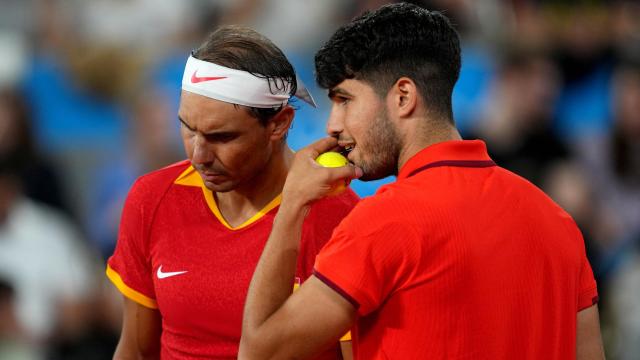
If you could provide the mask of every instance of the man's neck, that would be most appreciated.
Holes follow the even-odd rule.
[[[232,191],[221,193],[216,193],[216,202],[221,214],[230,226],[235,227],[243,223],[252,217],[267,205],[281,193],[287,176],[290,165],[293,159],[293,151],[285,145],[283,149],[277,153],[273,154],[272,158],[266,166],[264,170],[253,179],[245,182],[240,186]]]
[[[417,129],[413,129],[413,131],[408,131],[399,156],[398,163],[398,172],[410,158],[428,146],[442,142],[454,140],[462,140],[462,138],[455,126],[444,123],[445,125],[431,126],[432,122],[427,122],[427,125],[421,126]],[[439,120],[436,124],[443,123]]]

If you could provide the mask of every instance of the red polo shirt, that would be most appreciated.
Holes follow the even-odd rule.
[[[353,331],[354,351],[356,359],[575,359],[576,313],[597,302],[597,288],[585,252],[583,238],[571,217],[530,182],[494,164],[488,155],[483,141],[449,141],[427,147],[411,158],[401,169],[397,181],[380,189],[376,195],[361,201],[336,229],[331,239],[316,258],[314,274],[354,304],[358,317]]]

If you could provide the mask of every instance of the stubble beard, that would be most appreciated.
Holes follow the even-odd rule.
[[[359,165],[363,170],[364,175],[359,179],[363,181],[368,181],[380,179],[392,175],[397,175],[398,169],[397,170],[398,158],[401,147],[400,140],[396,130],[388,117],[385,109],[378,117],[376,117],[366,133],[368,153],[367,158],[361,161]]]

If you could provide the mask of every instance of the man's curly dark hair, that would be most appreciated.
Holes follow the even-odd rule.
[[[392,85],[401,77],[411,78],[416,84],[430,112],[437,116],[453,121],[451,99],[453,88],[459,76],[461,64],[459,37],[449,20],[441,13],[424,9],[412,4],[402,3],[386,5],[373,12],[366,12],[338,30],[332,37],[318,52],[315,57],[316,75],[318,85],[329,90],[348,78],[365,81],[372,86],[378,95],[385,96]]]

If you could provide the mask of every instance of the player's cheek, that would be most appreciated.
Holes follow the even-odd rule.
[[[183,146],[186,154],[189,159],[191,159],[193,155],[193,144],[187,139],[183,137]]]

